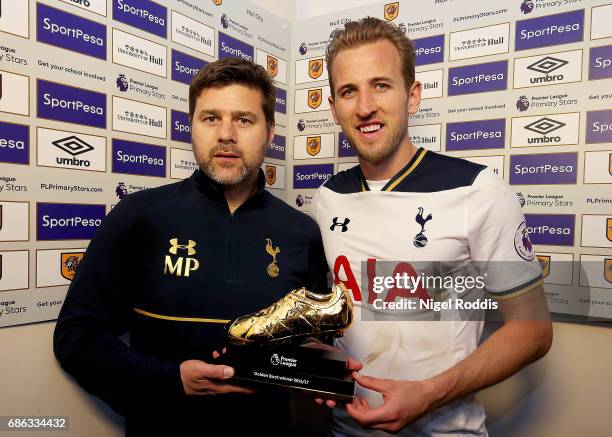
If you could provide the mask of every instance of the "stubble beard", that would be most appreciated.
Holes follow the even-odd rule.
[[[195,157],[202,171],[213,181],[223,186],[238,186],[248,182],[255,178],[258,173],[264,159],[263,152],[258,160],[249,162],[245,161],[242,150],[236,144],[219,144],[209,150],[207,159],[197,153],[197,149],[192,142]],[[231,175],[220,174],[217,168],[230,168],[236,165],[228,162],[214,163],[214,155],[219,152],[225,152],[238,154],[241,162],[235,174]],[[262,147],[262,151],[265,149],[266,143]]]

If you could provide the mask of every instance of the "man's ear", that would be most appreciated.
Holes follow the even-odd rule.
[[[331,96],[329,96],[328,99],[329,104],[331,109],[335,124],[338,125],[340,125],[340,123],[336,113],[334,102],[334,98]]]
[[[411,114],[418,112],[420,105],[422,86],[421,82],[415,81],[410,88],[408,95],[409,99],[408,100],[408,113]]]
[[[268,148],[273,141],[275,134],[275,124],[270,124],[272,125],[268,125],[268,137],[267,146]]]

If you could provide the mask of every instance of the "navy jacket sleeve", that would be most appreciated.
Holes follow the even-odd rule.
[[[179,366],[153,356],[148,356],[131,349],[119,337],[129,330],[129,321],[132,310],[130,291],[136,289],[138,280],[136,240],[138,232],[137,213],[139,206],[129,197],[120,202],[107,216],[91,242],[69,289],[58,319],[54,334],[54,353],[64,369],[69,373],[89,392],[99,397],[124,416],[135,404],[140,408],[163,397],[166,402],[174,396],[178,397],[184,395]]]
[[[305,285],[308,290],[323,294],[327,293],[329,289],[327,277],[328,271],[327,261],[325,257],[321,235],[318,226],[314,222],[314,229],[310,240],[308,261],[309,267],[309,276]]]

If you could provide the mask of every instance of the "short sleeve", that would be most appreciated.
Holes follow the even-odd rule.
[[[469,198],[467,228],[471,259],[477,263],[485,277],[485,286],[490,295],[497,298],[511,298],[525,293],[542,284],[541,269],[536,259],[534,249],[528,235],[526,223],[517,196],[503,180],[486,167],[474,180]]]

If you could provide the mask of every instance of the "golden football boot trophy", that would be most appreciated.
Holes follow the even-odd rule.
[[[330,399],[349,401],[354,397],[354,382],[346,371],[347,359],[339,350],[324,345],[327,349],[298,345],[317,339],[325,340],[341,336],[351,325],[353,318],[353,303],[347,288],[342,284],[338,284],[327,294],[317,294],[302,288],[293,290],[275,303],[255,313],[240,317],[233,321],[228,329],[228,350],[218,358],[218,362],[234,367],[236,383],[266,389],[282,388],[292,390]]]

